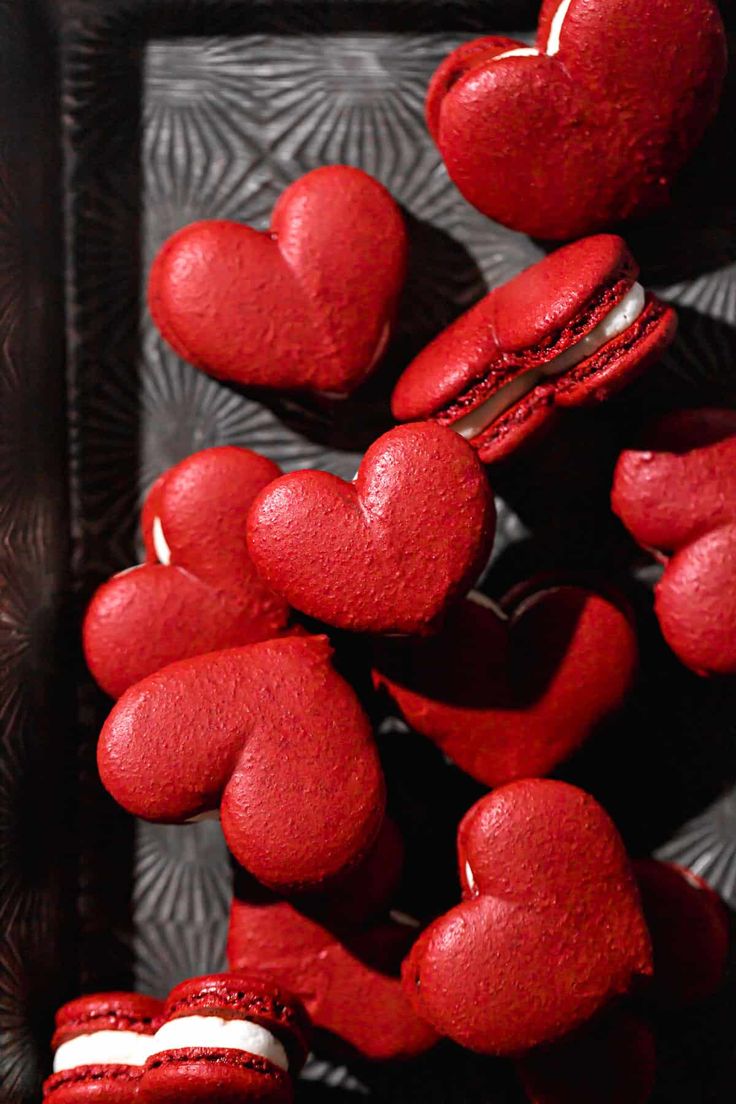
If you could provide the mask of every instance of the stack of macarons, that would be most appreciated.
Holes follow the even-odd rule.
[[[629,856],[618,830],[593,794],[552,777],[618,714],[636,680],[641,646],[627,597],[611,581],[540,572],[493,598],[475,589],[493,550],[497,512],[490,483],[511,457],[521,473],[531,448],[564,432],[564,409],[599,404],[656,364],[675,337],[676,312],[646,289],[618,224],[660,206],[717,107],[724,68],[724,32],[712,0],[647,0],[634,34],[625,0],[544,0],[535,47],[492,36],[461,46],[439,68],[428,91],[427,122],[452,178],[468,201],[507,226],[566,243],[470,307],[394,377],[390,405],[396,424],[371,444],[352,482],[315,469],[284,473],[266,456],[232,445],[197,452],[158,477],[140,514],[146,562],[110,578],[90,599],[82,629],[90,673],[114,702],[99,737],[98,764],[103,785],[129,814],[172,825],[218,815],[236,871],[228,950],[232,972],[184,981],[165,999],[114,992],[78,998],[60,1009],[45,1099],[55,1104],[289,1101],[307,1052],[311,1016],[318,1048],[368,1061],[409,1061],[447,1037],[463,1048],[513,1061],[527,1097],[541,1104],[637,1104],[649,1098],[656,1074],[650,1010],[680,1008],[711,996],[723,978],[728,942],[726,915],[716,894],[687,870]],[[331,165],[308,173],[284,191],[266,234],[225,220],[194,223],[167,240],[151,267],[148,305],[162,336],[187,362],[229,384],[358,402],[367,377],[386,370],[410,249],[402,213],[388,190],[360,169]],[[707,409],[666,416],[618,460],[611,505],[635,540],[666,565],[655,604],[664,637],[681,661],[702,674],[736,673],[735,414]],[[418,919],[401,909],[403,839],[386,810],[391,786],[373,731],[380,712],[396,712],[487,792],[468,807],[457,831],[459,902]]]

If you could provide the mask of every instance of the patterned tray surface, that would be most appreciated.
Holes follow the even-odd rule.
[[[444,54],[475,31],[531,34],[534,5],[499,4],[496,25],[491,7],[468,4],[272,4],[216,4],[69,4],[65,109],[69,222],[73,548],[75,591],[79,607],[96,582],[137,559],[135,521],[139,502],[158,473],[194,450],[225,442],[255,447],[289,470],[314,465],[350,478],[366,445],[388,424],[387,394],[406,359],[478,297],[544,253],[543,245],[487,221],[466,204],[449,181],[422,121],[423,94],[430,75]],[[591,786],[617,815],[632,847],[682,861],[712,881],[736,908],[736,817],[733,692],[683,674],[665,654],[652,630],[648,588],[652,573],[630,548],[624,554],[605,507],[611,458],[648,412],[676,405],[733,401],[736,336],[736,228],[732,171],[724,162],[722,137],[732,116],[729,92],[723,122],[686,178],[674,209],[630,234],[649,281],[682,308],[680,337],[663,367],[607,409],[570,420],[566,445],[504,472],[499,485],[500,538],[482,585],[492,595],[533,569],[582,569],[616,575],[641,612],[647,659],[642,687],[606,749],[605,762],[580,760],[567,774]],[[146,272],[156,249],[170,233],[194,219],[225,216],[265,228],[273,202],[288,183],[314,166],[338,162],[358,165],[377,176],[402,203],[410,225],[412,262],[397,335],[384,369],[357,397],[340,404],[253,397],[208,379],[174,356],[154,331],[143,306]],[[162,995],[180,978],[221,965],[231,881],[219,827],[209,822],[183,830],[129,823],[109,805],[93,780],[94,737],[105,706],[80,673],[80,717],[85,736],[82,971],[85,988],[130,982]],[[488,1101],[517,1099],[506,1068],[444,1048],[402,1073],[335,1068],[318,1056],[307,1070],[304,1098],[340,1099],[361,1088],[384,1100]],[[720,1006],[665,1032],[661,1101],[725,1100],[732,1054]],[[425,801],[435,763],[417,773],[413,737],[388,718],[384,742],[395,747],[397,788]],[[604,443],[604,461],[574,487],[567,475],[593,438]],[[442,766],[437,789],[467,803],[470,790],[453,768]]]

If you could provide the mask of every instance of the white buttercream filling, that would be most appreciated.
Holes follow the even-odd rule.
[[[52,1071],[56,1073],[83,1066],[100,1065],[120,1065],[143,1066],[149,1054],[152,1036],[130,1031],[118,1030],[101,1030],[96,1032],[77,1036],[61,1044],[55,1053]]]
[[[210,1015],[193,1015],[166,1021],[151,1040],[150,1055],[167,1051],[194,1047],[235,1049],[264,1058],[288,1072],[288,1060],[284,1047],[274,1035],[262,1026],[245,1020],[222,1018]]]
[[[520,374],[489,397],[485,402],[465,416],[451,423],[450,427],[466,439],[471,440],[486,429],[493,421],[527,394],[545,378],[561,374],[593,355],[606,344],[629,328],[641,314],[645,305],[646,292],[639,283],[635,283],[626,295],[601,321],[597,326],[572,346],[546,363]]]
[[[476,884],[473,871],[468,860],[465,864],[465,878],[467,886],[470,892],[474,893],[477,887]]]
[[[550,31],[547,43],[546,52],[547,56],[553,56],[558,53],[560,46],[560,37],[564,21],[572,0],[563,0],[556,11],[550,26]]]
[[[153,520],[152,529],[152,540],[156,557],[159,562],[164,565],[170,565],[171,561],[171,553],[170,548],[164,534],[162,523],[157,515]]]
[[[560,37],[565,18],[572,0],[562,0],[552,20],[546,48],[546,56],[554,56],[560,51]],[[539,56],[539,49],[532,47],[524,47],[508,51],[495,56],[491,61],[495,61],[514,56]]]

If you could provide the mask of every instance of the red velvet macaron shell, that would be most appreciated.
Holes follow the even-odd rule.
[[[613,235],[596,235],[557,250],[489,294],[442,333],[411,363],[394,388],[391,408],[398,420],[432,418],[466,435],[485,463],[507,455],[553,416],[555,406],[576,406],[603,399],[650,365],[673,339],[676,321],[674,311],[635,287],[638,267],[622,239]],[[624,315],[621,326],[637,311],[641,311],[623,330],[602,343],[590,336],[630,296],[638,297]],[[497,395],[500,406],[484,425],[481,407]],[[463,420],[477,411],[481,422],[471,430]]]
[[[158,1000],[140,994],[124,992],[108,992],[81,997],[69,1002],[58,1011],[52,1046],[55,1053],[54,1072],[44,1084],[44,1099],[59,1104],[81,1104],[108,1101],[112,1104],[127,1104],[134,1097],[147,1055],[147,1042],[140,1048],[133,1045],[137,1039],[151,1037],[163,1006]],[[137,1059],[133,1065],[128,1059],[132,1057]]]
[[[444,59],[433,75],[427,92],[425,104],[425,114],[428,128],[435,142],[439,143],[442,103],[445,97],[456,83],[470,71],[518,45],[515,41],[499,36],[487,36],[460,45]]]
[[[399,968],[416,935],[416,928],[388,918],[339,935],[323,924],[303,914],[287,902],[276,899],[254,899],[237,891],[232,906],[228,939],[228,959],[232,969],[262,969],[300,995],[316,1028],[333,1038],[331,1048],[337,1055],[357,1054],[371,1061],[402,1060],[418,1056],[436,1043],[438,1037],[432,1028],[413,1010],[399,980]]]
[[[651,549],[672,552],[707,532],[736,521],[736,411],[731,409],[701,408],[670,413],[648,426],[638,447],[623,451],[617,463],[612,494],[612,509],[639,543]]]
[[[352,484],[323,471],[295,471],[272,484],[255,500],[248,518],[248,550],[262,578],[296,608],[331,625],[350,630],[379,633],[422,633],[433,629],[449,604],[468,590],[484,566],[491,549],[496,521],[492,494],[474,451],[453,432],[429,423],[401,426],[383,435],[369,449]]]
[[[736,414],[731,410],[704,409],[672,413],[646,431],[640,448],[623,451],[616,466],[611,500],[613,509],[639,543],[653,550],[665,563],[665,571],[655,590],[655,608],[665,639],[681,661],[698,673],[731,674],[736,671],[736,444]]]
[[[638,658],[637,637],[630,616],[620,603],[581,587],[564,585],[531,590],[507,617],[481,596],[472,595],[451,611],[442,632],[432,639],[380,651],[373,672],[374,683],[385,688],[411,727],[434,741],[462,769],[490,787],[521,778],[547,774],[576,750],[596,727],[620,707],[634,679]]]
[[[654,975],[647,996],[657,1007],[676,1010],[706,1000],[719,989],[724,980],[730,941],[728,913],[719,895],[699,877],[683,867],[654,860],[638,860],[634,866],[645,915],[652,939],[654,955]]]
[[[386,911],[400,882],[404,864],[405,852],[403,839],[394,821],[386,815],[374,844],[362,860],[345,874],[315,893],[300,896],[293,901],[296,907],[325,922],[332,928],[355,928],[375,919]]]
[[[700,674],[736,675],[736,524],[731,524],[706,534],[677,552],[670,562],[656,590],[655,607],[662,632],[669,645],[685,665]]]
[[[155,821],[179,824],[219,807],[226,841],[236,859],[258,879],[281,891],[314,888],[343,874],[371,848],[380,828],[384,810],[384,783],[370,725],[349,685],[332,669],[331,651],[324,637],[276,639],[182,661],[152,675],[126,692],[109,715],[100,737],[97,754],[101,780],[113,797],[131,813]]]
[[[218,378],[244,385],[346,394],[362,383],[380,360],[388,344],[406,267],[407,237],[400,209],[385,188],[362,170],[345,166],[329,166],[310,171],[284,191],[274,210],[270,230],[263,234],[239,223],[215,220],[193,223],[166,241],[152,265],[148,293],[150,310],[162,335],[182,357]]]
[[[293,1099],[292,1080],[297,1077],[307,1055],[309,1020],[299,1001],[274,983],[259,977],[224,974],[192,979],[176,987],[170,995],[140,1083],[139,1098],[148,1104],[182,1100],[211,1101],[215,1104],[234,1104],[241,1101],[267,1101],[273,1104],[286,1104]]]
[[[146,550],[146,564],[114,576],[97,590],[86,612],[83,628],[85,654],[92,674],[106,692],[116,698],[137,681],[179,659],[278,636],[288,629],[290,607],[261,581],[248,555],[244,536],[247,511],[257,494],[281,474],[278,466],[248,448],[220,447],[197,452],[163,474],[155,483],[145,501],[141,520]]]
[[[487,40],[462,45],[460,57],[450,56],[430,86],[426,109],[432,132],[450,175],[467,200],[496,221],[536,237],[561,240],[575,238],[657,208],[668,201],[673,179],[697,146],[717,108],[726,67],[725,33],[715,2],[694,0],[684,7],[675,0],[648,0],[633,13],[627,0],[548,0],[541,9],[536,47],[510,40],[499,54]]]
[[[624,1008],[615,1008],[578,1032],[548,1047],[535,1049],[517,1063],[517,1072],[530,1104],[645,1104],[651,1097],[656,1081],[656,1045],[652,1031],[647,1023]]]
[[[418,939],[403,966],[403,984],[416,1010],[441,1033],[472,1050],[497,1055],[515,1055],[560,1038],[580,1026],[652,973],[651,948],[634,879],[621,841],[610,819],[592,797],[567,784],[548,780],[524,780],[502,787],[478,802],[464,818],[458,833],[458,855],[466,900],[431,925]]]

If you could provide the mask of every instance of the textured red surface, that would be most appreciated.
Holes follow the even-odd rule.
[[[178,232],[163,245],[152,266],[148,294],[150,311],[161,333],[179,355],[218,378],[260,387],[346,393],[360,385],[380,359],[387,345],[406,266],[407,236],[399,208],[384,187],[363,171],[341,165],[314,169],[285,190],[274,210],[269,233],[261,233],[235,222],[213,220],[195,223]]]
[[[726,909],[719,896],[700,878],[684,868],[654,860],[640,860],[634,864],[645,916],[651,934],[654,956],[654,978],[648,994],[659,1007],[677,1009],[706,999],[718,990],[724,979],[729,946],[729,921]]]
[[[401,961],[417,935],[413,928],[387,920],[340,936],[284,901],[239,891],[233,900],[228,941],[228,957],[232,969],[262,969],[300,995],[315,1026],[337,1038],[345,1049],[373,1060],[407,1059],[428,1050],[438,1039],[434,1031],[415,1013],[405,995],[398,976]]]
[[[453,432],[429,423],[398,427],[379,438],[367,452],[353,484],[321,471],[298,471],[278,479],[255,500],[248,519],[248,548],[263,579],[298,609],[329,624],[358,631],[408,633],[427,631],[441,618],[447,605],[471,587],[490,553],[495,527],[493,498],[484,473],[472,449]]]
[[[45,1081],[43,1088],[43,1100],[53,1104],[129,1104],[138,1097],[138,1089],[142,1072],[141,1067],[134,1067],[117,1064],[84,1066],[54,1074]]]
[[[385,687],[412,728],[433,740],[461,768],[490,787],[520,778],[546,774],[578,748],[598,723],[621,705],[634,677],[638,651],[635,631],[627,614],[609,599],[576,586],[562,586],[529,593],[508,619],[488,605],[469,598],[452,610],[439,636],[383,648],[373,672],[374,684]]]
[[[615,1009],[578,1033],[549,1047],[536,1049],[517,1064],[517,1072],[531,1104],[645,1104],[653,1092],[656,1075],[656,1050],[654,1037],[649,1026],[626,1010]]]
[[[540,17],[536,55],[499,58],[507,51],[526,47],[522,43],[492,38],[464,45],[447,59],[434,76],[427,97],[427,121],[450,174],[465,198],[494,220],[537,237],[557,240],[577,237],[655,209],[668,201],[673,178],[694,150],[716,111],[726,68],[725,34],[716,5],[709,0],[646,0],[633,8],[629,0],[572,0],[564,18],[557,53],[548,55],[551,22],[561,0],[545,0]]]
[[[285,630],[289,615],[288,605],[261,582],[248,556],[245,537],[247,511],[258,493],[282,473],[274,463],[249,449],[222,446],[195,453],[159,477],[145,500],[141,520],[146,549],[146,564],[115,576],[96,591],[87,611],[82,629],[86,659],[96,681],[111,696],[118,697],[135,682],[177,660],[212,651],[269,639]],[[160,564],[151,531],[157,518],[172,556],[169,565]]]
[[[379,832],[384,810],[384,784],[370,726],[351,688],[331,667],[329,646],[323,637],[277,639],[179,662],[143,680],[124,694],[107,719],[98,744],[98,763],[103,784],[126,810],[151,820],[178,824],[220,806],[223,831],[232,854],[259,880],[282,891],[314,887],[343,873],[369,850]]]
[[[294,1097],[292,1079],[288,1073],[264,1059],[228,1048],[188,1048],[165,1052],[152,1058],[147,1062],[138,1086],[137,1099],[144,1104],[216,1104],[291,1104]]]
[[[585,1023],[615,998],[630,991],[640,977],[652,974],[651,949],[635,882],[621,841],[612,822],[592,797],[566,783],[535,779],[511,783],[480,800],[466,815],[458,832],[458,854],[465,901],[435,922],[420,936],[401,971],[406,991],[416,1008],[439,1032],[478,1052],[512,1056],[558,1039]]]
[[[612,508],[640,544],[665,554],[666,570],[656,589],[656,611],[665,639],[681,661],[699,673],[733,674],[736,670],[736,411],[704,409],[679,412],[664,417],[647,431],[639,448],[622,452],[615,471],[612,495]]]
[[[448,426],[470,413],[512,380],[563,353],[593,329],[629,291],[638,276],[638,267],[624,241],[616,235],[597,235],[559,249],[487,295],[435,339],[412,362],[397,383],[392,398],[392,411],[399,421],[433,418]],[[473,439],[472,444],[486,463],[505,457],[553,417],[557,406],[577,406],[604,399],[648,367],[670,343],[676,330],[676,313],[649,295],[646,307],[634,324],[591,356],[558,375],[546,377]]]

